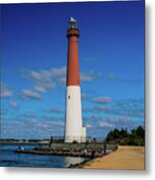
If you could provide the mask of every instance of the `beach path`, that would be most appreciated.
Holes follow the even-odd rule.
[[[126,170],[144,170],[144,147],[138,146],[119,146],[117,150],[113,152],[106,156],[100,157],[90,161],[83,165],[82,168],[86,168],[103,169],[109,169]]]

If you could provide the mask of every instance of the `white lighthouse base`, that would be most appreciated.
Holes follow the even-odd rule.
[[[82,118],[81,101],[81,94],[80,87],[78,86],[69,86],[67,87],[66,102],[66,117],[65,134],[65,142],[70,143],[74,142],[75,141],[80,143],[82,142],[86,142],[86,131],[85,127],[82,127]]]

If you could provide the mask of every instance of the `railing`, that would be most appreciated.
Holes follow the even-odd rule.
[[[74,143],[76,143],[76,139],[81,141],[85,139],[86,143],[89,142],[105,142],[105,139],[102,137],[96,137],[96,138],[89,136],[90,137],[78,136],[71,136],[73,137],[67,136],[68,137],[60,136],[51,136],[49,139],[49,141],[58,142],[65,142],[65,140],[69,140],[67,141],[73,140]]]
[[[59,149],[64,150],[66,149],[77,150],[77,151],[86,149],[91,151],[94,150],[100,150],[105,148],[106,145],[106,149],[111,150],[112,150],[118,147],[118,144],[114,143],[108,143],[102,138],[97,138],[87,137],[85,142],[80,143],[77,141],[76,140],[71,143],[66,142],[64,141],[64,137],[60,137],[56,136],[57,137],[51,137],[51,139],[49,141],[49,147],[53,149]],[[73,137],[78,140],[84,137]],[[70,140],[72,139],[67,139]]]

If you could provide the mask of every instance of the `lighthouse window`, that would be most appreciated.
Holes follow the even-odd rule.
[[[68,99],[70,99],[70,95],[69,94]]]

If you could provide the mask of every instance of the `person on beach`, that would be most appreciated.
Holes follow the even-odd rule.
[[[93,159],[95,156],[95,150],[93,150],[91,155]]]
[[[107,153],[107,145],[105,141],[104,145],[104,149],[103,147],[104,151],[104,155],[108,154]]]
[[[52,136],[51,136],[49,144],[49,148],[52,148],[53,138]]]
[[[24,147],[18,146],[18,150],[21,151],[25,150],[24,149]]]

